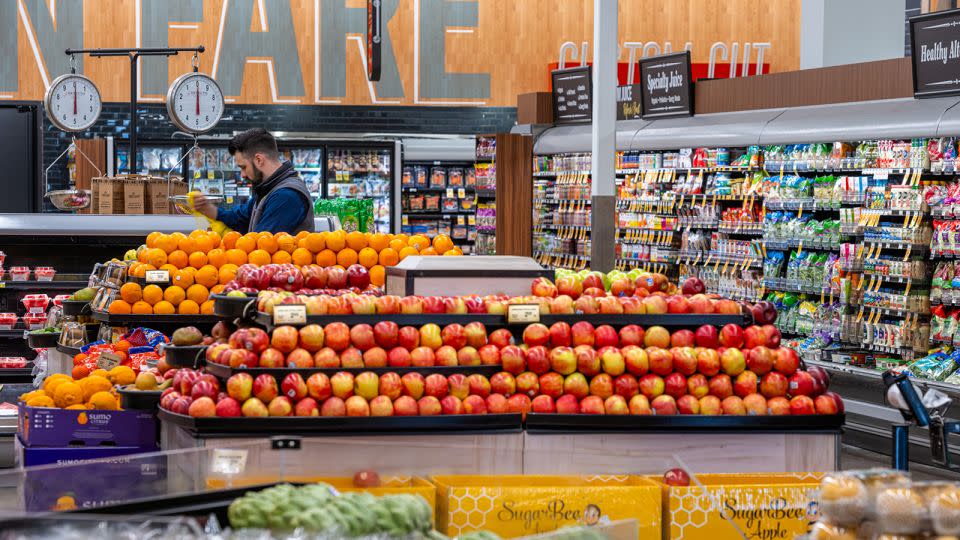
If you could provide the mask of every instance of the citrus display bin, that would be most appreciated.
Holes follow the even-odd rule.
[[[452,537],[473,531],[486,530],[507,538],[521,537],[579,524],[601,524],[624,519],[636,519],[639,526],[639,538],[659,538],[661,534],[661,488],[655,483],[643,477],[630,475],[610,476],[468,475],[437,475],[430,478],[437,488],[437,530]]]
[[[436,487],[426,479],[419,477],[394,476],[381,478],[381,485],[374,487],[360,487],[355,485],[353,479],[349,477],[336,477],[304,475],[300,476],[294,474],[284,476],[284,481],[296,484],[325,483],[330,485],[340,492],[364,491],[375,496],[402,494],[418,495],[424,498],[428,503],[434,516],[436,515],[436,504],[437,498]],[[208,478],[205,485],[209,489],[223,489],[265,484],[276,481],[276,477],[267,475],[253,475],[241,477],[234,477],[230,483],[220,478]]]
[[[118,446],[147,446],[156,444],[157,430],[156,417],[150,412],[127,410],[75,410],[29,407],[21,402],[18,406],[18,432],[25,446],[66,446],[70,445],[97,446],[101,445]]]
[[[818,518],[817,494],[822,473],[789,473],[783,474],[697,474],[689,487],[679,487],[662,484],[666,532],[664,540],[738,540],[749,538],[770,540],[794,538],[806,534],[809,528]]]

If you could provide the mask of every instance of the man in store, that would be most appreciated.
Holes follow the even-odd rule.
[[[281,162],[276,140],[269,132],[262,128],[253,128],[237,135],[229,142],[228,151],[234,158],[243,178],[252,183],[253,195],[248,202],[232,210],[218,209],[211,201],[201,196],[194,198],[194,208],[205,216],[222,221],[230,228],[239,232],[286,232],[294,235],[301,231],[314,231],[312,199],[303,180],[289,162]]]

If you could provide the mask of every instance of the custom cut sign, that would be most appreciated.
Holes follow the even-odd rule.
[[[661,118],[693,115],[692,83],[689,51],[645,58],[638,62],[639,66],[643,114],[643,119]]]
[[[592,118],[592,74],[590,65],[560,70],[556,70],[551,73],[552,79],[554,119],[555,124],[564,124],[590,122]]]
[[[923,15],[910,19],[910,30],[914,91],[915,97],[920,98],[960,94],[960,9]]]

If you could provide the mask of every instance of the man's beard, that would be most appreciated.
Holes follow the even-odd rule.
[[[262,182],[264,178],[263,172],[259,169],[255,165],[251,164],[253,171],[253,175],[250,181],[254,184],[258,184]]]

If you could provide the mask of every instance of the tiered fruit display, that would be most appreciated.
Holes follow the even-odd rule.
[[[502,329],[491,332],[488,338],[487,328],[481,322],[471,322],[464,325],[455,323],[441,327],[433,323],[420,326],[401,326],[391,321],[380,321],[373,325],[364,323],[350,326],[342,322],[332,322],[325,325],[309,324],[298,329],[292,326],[279,326],[269,334],[260,328],[243,328],[233,333],[227,343],[213,345],[206,350],[207,361],[238,368],[270,367],[321,368],[366,368],[500,365],[500,350],[511,343],[512,336],[508,330]]]
[[[95,372],[98,368],[101,357],[109,352],[119,363],[118,367],[128,368],[132,375],[129,381],[121,381],[116,383],[123,385],[132,383],[134,378],[144,367],[149,362],[161,362],[163,357],[162,350],[162,345],[170,343],[170,339],[160,332],[146,328],[135,328],[130,330],[113,343],[96,342],[83,347],[80,353],[73,356],[72,378],[81,379]]]
[[[295,236],[284,233],[250,233],[243,235],[231,230],[221,238],[217,233],[197,230],[187,235],[180,233],[164,234],[155,231],[147,236],[146,243],[133,253],[128,253],[128,277],[143,278],[150,270],[166,270],[170,281],[165,287],[128,282],[122,286],[118,298],[110,303],[107,310],[113,314],[213,314],[213,305],[209,295],[223,292],[232,281],[237,289],[247,287],[239,277],[241,267],[253,268],[270,267],[266,272],[245,272],[251,282],[262,283],[262,275],[268,274],[266,287],[248,287],[255,290],[273,287],[286,290],[300,290],[291,286],[300,280],[313,284],[322,279],[325,284],[306,288],[313,290],[334,289],[339,279],[339,271],[330,272],[329,268],[340,267],[347,275],[347,281],[369,280],[368,284],[357,289],[384,286],[385,268],[396,264],[410,255],[463,255],[446,234],[431,239],[421,235],[412,236],[339,231],[312,233],[302,232]],[[366,278],[356,278],[353,274],[362,274]]]

